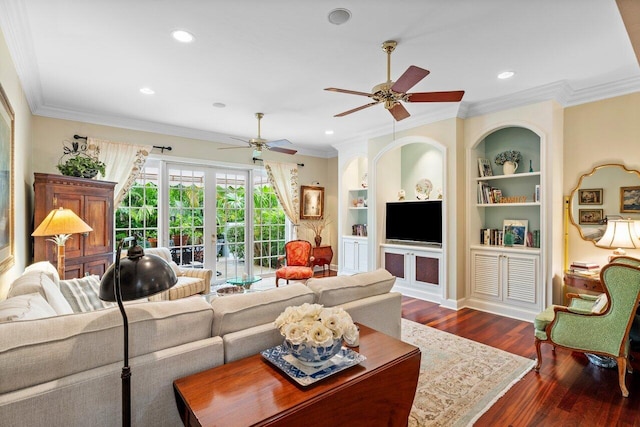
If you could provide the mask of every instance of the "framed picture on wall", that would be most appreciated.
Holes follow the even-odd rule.
[[[13,207],[14,199],[14,127],[15,115],[4,90],[0,84],[0,272],[4,271],[14,265],[14,211]]]
[[[620,187],[620,213],[640,213],[640,186],[634,186],[630,187]]]
[[[323,219],[324,203],[324,187],[312,186],[301,186],[300,207],[300,219]]]
[[[603,220],[604,216],[603,209],[579,209],[579,225],[599,225]]]
[[[509,231],[513,236],[513,246],[525,246],[526,242],[528,224],[528,220],[511,220],[507,219],[503,221],[503,238]]]
[[[597,189],[578,189],[578,200],[579,204],[584,205],[603,205],[603,191],[602,187]]]

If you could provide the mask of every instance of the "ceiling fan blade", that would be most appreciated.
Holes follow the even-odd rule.
[[[282,147],[273,147],[267,146],[267,149],[271,151],[284,153],[286,154],[290,154],[292,155],[297,153],[297,150],[290,149]]]
[[[376,102],[370,103],[341,113],[334,115],[334,117],[342,117],[347,115],[375,105],[381,102],[382,101],[378,101]]]
[[[456,102],[461,101],[465,92],[463,91],[444,91],[442,92],[434,92],[412,93],[407,94],[407,102]]]
[[[406,109],[401,103],[398,103],[388,111],[392,114],[396,121],[400,121],[410,116],[409,112]]]
[[[288,145],[291,145],[292,143],[286,139],[279,139],[281,140],[270,141],[268,142],[268,146],[271,147],[276,147]]]
[[[250,145],[248,146],[243,146],[225,147],[219,147],[218,150],[236,149],[238,149],[253,148]]]
[[[405,93],[411,88],[425,77],[430,73],[428,70],[412,65],[405,71],[402,75],[394,84],[391,88],[392,91],[399,93]]]
[[[351,94],[364,96],[371,97],[372,95],[371,93],[367,93],[363,92],[348,90],[336,88],[325,88],[324,90],[335,92]]]

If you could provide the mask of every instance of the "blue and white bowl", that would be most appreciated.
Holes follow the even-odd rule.
[[[342,347],[342,338],[335,340],[327,346],[319,347],[307,342],[304,342],[300,344],[291,344],[288,340],[284,339],[284,348],[288,350],[301,364],[312,367],[317,367],[322,365],[338,353]]]

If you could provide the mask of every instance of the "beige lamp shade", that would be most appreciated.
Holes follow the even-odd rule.
[[[70,209],[66,209],[61,207],[61,208],[52,210],[32,234],[32,236],[37,237],[63,235],[67,235],[79,233],[83,233],[93,231],[93,229],[87,224]]]
[[[621,255],[625,253],[623,248],[640,248],[640,239],[636,231],[636,226],[634,220],[609,220],[604,234],[601,239],[596,242],[596,246],[607,248],[618,248],[614,253],[615,254]]]

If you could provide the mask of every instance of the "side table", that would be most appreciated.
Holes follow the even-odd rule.
[[[566,297],[567,287],[573,288],[579,291],[587,291],[595,293],[600,293],[604,292],[604,289],[600,279],[599,275],[588,276],[583,274],[576,273],[572,271],[566,271],[564,277],[565,290],[564,303],[567,303]]]
[[[312,268],[315,266],[321,266],[324,273],[325,269],[326,264],[330,269],[330,265],[333,257],[333,252],[331,246],[317,246],[312,249],[312,256],[315,258],[312,262]]]

